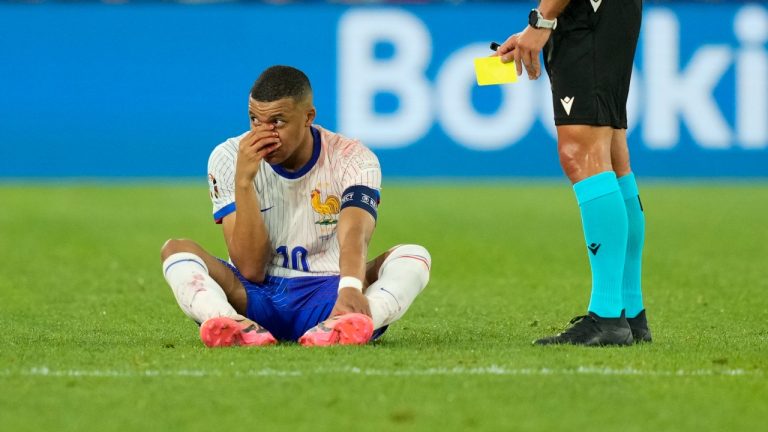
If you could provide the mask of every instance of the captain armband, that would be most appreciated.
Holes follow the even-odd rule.
[[[375,221],[377,218],[377,210],[380,199],[380,193],[378,190],[362,185],[354,185],[346,189],[343,194],[341,202],[341,208],[342,210],[347,207],[355,207],[363,209],[372,215]]]

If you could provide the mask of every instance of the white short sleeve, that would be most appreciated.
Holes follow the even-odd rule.
[[[211,154],[208,163],[208,174],[209,190],[213,208],[213,216],[216,223],[220,223],[225,216],[235,211],[235,202],[234,183],[236,154],[237,144],[233,143],[233,138],[216,147]]]
[[[352,186],[361,185],[380,191],[381,187],[381,169],[378,159],[371,150],[358,143],[354,151],[348,156],[343,167],[343,172],[341,180],[342,184],[342,191]]]

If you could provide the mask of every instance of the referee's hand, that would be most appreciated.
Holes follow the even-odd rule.
[[[527,26],[522,32],[511,36],[497,49],[497,53],[501,58],[502,62],[506,63],[514,61],[516,65],[517,76],[521,76],[524,67],[530,80],[538,79],[541,74],[541,67],[539,58],[539,54],[543,48],[550,36],[552,31],[549,29],[537,29]]]

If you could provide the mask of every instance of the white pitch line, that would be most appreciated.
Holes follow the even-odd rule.
[[[250,369],[244,370],[162,369],[153,369],[140,371],[132,370],[86,369],[51,369],[45,366],[16,370],[0,370],[0,377],[51,377],[102,378],[167,377],[190,377],[194,378],[213,377],[303,377],[317,375],[354,375],[387,377],[432,376],[568,376],[591,375],[603,376],[680,377],[718,377],[765,376],[764,370],[726,369],[708,369],[646,370],[630,368],[621,369],[590,367],[585,366],[574,368],[509,368],[502,366],[492,365],[487,367],[465,368],[461,367],[447,368],[407,369],[400,370],[360,368],[356,367],[320,368],[312,370]]]

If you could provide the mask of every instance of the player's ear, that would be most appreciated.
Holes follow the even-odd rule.
[[[310,126],[311,126],[314,121],[316,117],[316,110],[314,106],[312,106],[307,110],[306,115],[306,119],[305,126],[309,127]]]

